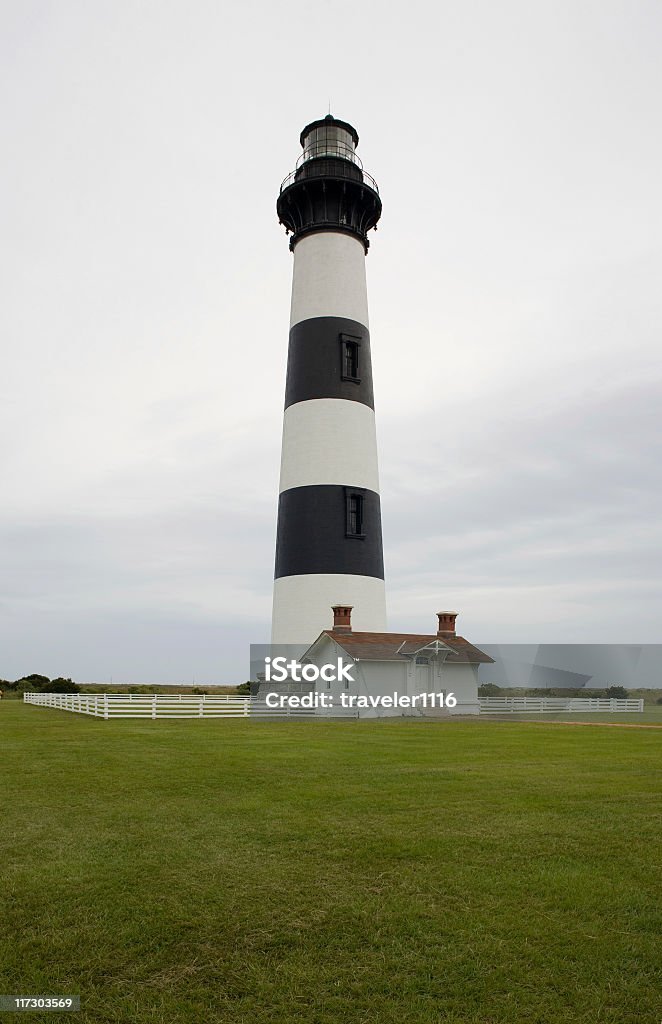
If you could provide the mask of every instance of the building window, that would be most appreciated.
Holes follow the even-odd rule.
[[[429,660],[427,657],[421,656],[417,656],[416,659],[416,664],[419,665],[429,665]]]
[[[355,383],[360,383],[360,351],[361,339],[356,337],[343,334],[340,336],[341,342],[341,379]]]
[[[351,537],[362,538],[365,536],[364,527],[364,492],[353,490],[346,490],[346,536]]]

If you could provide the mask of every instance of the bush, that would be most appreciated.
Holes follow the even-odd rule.
[[[607,698],[620,699],[627,699],[629,695],[627,689],[621,686],[610,686],[605,691],[605,695]]]
[[[478,696],[483,697],[495,697],[501,695],[501,687],[492,683],[483,683],[478,688]]]
[[[31,675],[19,678],[13,685],[13,688],[22,691],[42,691],[45,685],[50,683],[50,678],[39,674],[31,674]]]
[[[65,678],[60,677],[49,682],[41,688],[41,692],[48,693],[75,693],[80,692],[79,686],[69,678],[65,679]]]

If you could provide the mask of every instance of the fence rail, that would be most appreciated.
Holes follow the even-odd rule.
[[[233,695],[145,694],[54,694],[25,692],[24,703],[108,719],[113,718],[177,719],[186,718],[296,718],[318,717],[314,711],[306,709],[269,708],[264,701],[249,696]],[[357,717],[358,713],[352,712],[341,717]]]
[[[644,712],[644,699],[584,698],[520,697],[479,697],[478,701],[481,714],[494,713],[509,713],[608,712],[612,713],[635,712]]]
[[[325,718],[308,709],[268,708],[265,702],[254,697],[235,695],[143,694],[54,694],[25,692],[24,703],[103,718],[144,718],[148,719],[177,718]],[[586,712],[643,712],[644,701],[639,699],[564,698],[530,697],[478,697],[480,714]],[[341,713],[338,717],[358,717],[358,711],[352,710]]]
[[[158,718],[247,717],[250,709],[250,697],[218,695],[156,694],[58,694],[24,693],[25,703],[104,718]]]

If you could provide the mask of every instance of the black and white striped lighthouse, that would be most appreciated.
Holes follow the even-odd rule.
[[[355,151],[359,138],[353,126],[330,115],[306,126],[300,136],[303,150],[295,170],[282,183],[276,210],[291,239],[294,261],[279,500],[272,627],[272,643],[287,644],[311,643],[329,623],[331,605],[353,606],[354,629],[384,632],[386,621],[381,521],[365,266],[369,230],[376,226],[383,209],[375,181],[363,169]]]

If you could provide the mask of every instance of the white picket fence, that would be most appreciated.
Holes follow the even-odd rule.
[[[25,692],[24,703],[104,718],[144,718],[149,719],[176,718],[216,718],[309,717],[315,713],[306,710],[270,709],[262,700],[240,695],[147,694],[117,693],[91,694],[54,694]]]
[[[644,712],[644,699],[578,698],[531,697],[479,697],[478,701],[481,714],[510,713],[608,712],[612,713],[635,712]]]

